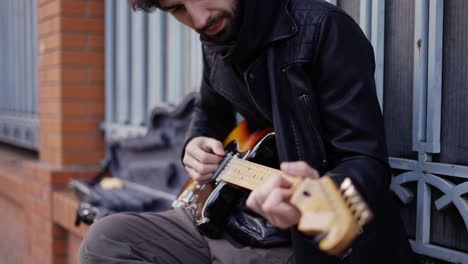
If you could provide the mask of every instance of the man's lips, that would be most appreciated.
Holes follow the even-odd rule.
[[[213,25],[208,28],[204,33],[207,35],[215,35],[220,32],[223,28],[224,26],[225,20],[224,18],[222,19]]]

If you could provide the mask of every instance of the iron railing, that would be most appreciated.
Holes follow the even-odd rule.
[[[38,92],[37,39],[37,0],[4,0],[0,2],[0,141],[35,150],[38,148],[38,120],[37,116],[38,108]]]
[[[197,36],[165,13],[157,11],[151,14],[147,14],[143,12],[132,12],[128,5],[128,1],[105,0],[106,14],[106,116],[103,125],[108,139],[120,138],[145,133],[149,111],[157,104],[175,104],[184,94],[197,89],[201,80],[201,49]]]

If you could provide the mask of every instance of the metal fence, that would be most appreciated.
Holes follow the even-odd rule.
[[[468,28],[468,1],[457,0],[329,0],[349,13],[359,24],[373,45],[376,58],[376,69],[375,78],[379,101],[384,114],[391,165],[394,171],[391,188],[401,202],[402,215],[411,239],[411,244],[415,252],[457,263],[468,263],[468,86],[468,37],[466,33]],[[108,137],[123,136],[138,132],[143,133],[148,110],[158,102],[176,102],[184,92],[198,86],[201,73],[201,58],[197,38],[160,11],[150,15],[130,13],[125,1],[106,0],[107,61],[106,72],[106,117],[105,126]]]
[[[468,104],[468,34],[468,20],[466,16],[468,5],[467,1],[419,0],[410,1],[404,0],[342,0],[337,2],[359,22],[361,27],[373,44],[376,58],[376,69],[375,78],[379,99],[385,118],[391,166],[394,170],[391,188],[401,202],[402,215],[411,238],[411,244],[415,252],[457,263],[468,263]]]
[[[106,116],[103,125],[108,139],[112,139],[143,134],[146,130],[146,124],[149,112],[155,105],[164,103],[175,104],[182,96],[190,91],[196,90],[201,82],[201,49],[197,36],[165,13],[159,12],[148,14],[141,12],[132,12],[127,1],[106,0],[105,4],[106,12]]]
[[[0,2],[0,141],[31,149],[37,149],[38,145],[37,96],[38,87],[37,44],[37,0],[4,0]]]

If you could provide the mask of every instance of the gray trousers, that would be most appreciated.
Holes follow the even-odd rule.
[[[227,235],[222,239],[214,240],[201,235],[194,226],[193,217],[189,211],[182,209],[177,209],[159,213],[122,213],[102,218],[91,226],[81,245],[79,255],[81,264],[132,263],[166,263],[170,264],[183,263],[197,264],[204,263],[293,263],[293,250],[289,247],[277,247],[268,249],[247,247],[237,243]]]

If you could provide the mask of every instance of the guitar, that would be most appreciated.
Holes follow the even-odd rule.
[[[205,184],[200,184],[193,180],[189,181],[173,204],[173,208],[182,207],[194,209],[196,226],[202,233],[210,237],[219,237],[226,219],[239,193],[255,189],[274,175],[278,175],[293,183],[293,192],[288,201],[300,211],[301,217],[297,229],[305,235],[315,235],[319,238],[319,249],[331,255],[339,255],[347,249],[353,240],[361,231],[362,226],[372,220],[372,214],[366,203],[353,185],[350,179],[346,177],[339,189],[328,175],[317,179],[303,178],[290,176],[277,169],[279,163],[276,154],[276,147],[274,139],[274,134],[269,128],[250,133],[247,122],[244,121],[237,126],[224,141],[226,155],[212,178],[212,182]]]

